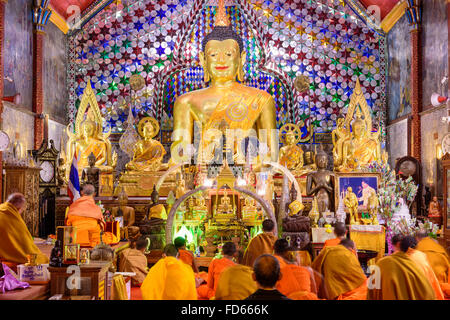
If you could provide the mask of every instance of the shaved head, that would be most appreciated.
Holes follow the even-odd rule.
[[[257,258],[254,264],[254,273],[255,279],[259,285],[265,288],[273,288],[276,284],[280,277],[280,266],[278,260],[274,256],[267,254],[263,254]]]
[[[81,192],[83,196],[94,196],[95,194],[95,187],[91,184],[85,184],[82,188]]]
[[[164,248],[163,250],[165,255],[168,257],[170,256],[175,257],[177,257],[178,254],[178,250],[174,244],[167,244]]]
[[[347,238],[343,238],[339,244],[342,245],[348,249],[355,250],[356,250],[356,248],[355,243],[351,240]]]
[[[20,209],[24,209],[26,205],[26,200],[24,195],[20,193],[13,193],[8,196],[7,201],[9,203],[15,207],[20,211]]]

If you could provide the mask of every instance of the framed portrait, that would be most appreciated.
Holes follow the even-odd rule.
[[[358,213],[366,209],[368,199],[373,191],[378,192],[379,182],[381,178],[381,173],[360,173],[335,173],[336,177],[335,195],[335,199],[336,209],[337,210],[339,203],[341,197],[342,200],[345,196],[349,187],[351,187],[353,192],[357,196],[358,200]],[[344,211],[348,212],[347,207]]]

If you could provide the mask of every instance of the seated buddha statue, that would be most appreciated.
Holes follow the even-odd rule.
[[[151,196],[152,204],[148,207],[146,220],[150,221],[150,223],[153,219],[158,220],[167,220],[167,214],[165,208],[163,204],[159,204],[159,194],[156,190],[156,188],[154,185],[153,190]]]
[[[258,210],[255,204],[255,200],[251,198],[247,197],[246,196],[244,203],[244,205],[242,209],[242,217],[244,221],[256,221],[258,218]]]
[[[227,191],[225,191],[223,196],[220,201],[219,205],[217,207],[217,214],[226,214],[226,215],[234,213],[233,206],[231,203],[231,200],[229,196],[228,195]]]
[[[438,200],[436,196],[435,195],[432,199],[432,200],[429,205],[428,216],[431,217],[440,217],[442,214],[442,210]]]
[[[204,81],[211,84],[206,88],[192,91],[178,97],[175,102],[173,112],[174,128],[172,136],[171,154],[173,162],[179,163],[182,155],[186,154],[188,146],[194,142],[194,124],[201,128],[201,142],[198,147],[198,156],[209,160],[210,154],[203,155],[209,142],[206,136],[215,137],[207,132],[218,131],[221,135],[220,128],[225,121],[229,130],[241,130],[249,135],[255,128],[260,140],[267,141],[269,150],[276,150],[278,141],[271,139],[272,130],[276,130],[276,112],[274,99],[271,95],[264,91],[241,84],[244,80],[244,68],[246,57],[243,41],[232,28],[225,9],[224,0],[219,0],[215,21],[215,25],[212,31],[203,39],[200,54],[200,63],[204,71]],[[268,154],[274,162],[278,161],[276,152],[269,152]],[[240,139],[246,135],[239,135]],[[262,133],[267,136],[261,137]]]
[[[195,199],[194,213],[195,212],[197,216],[204,216],[207,214],[208,210],[207,206],[206,206],[204,197],[201,195]]]
[[[349,130],[344,127],[344,120],[346,120],[342,117],[339,117],[336,122],[337,128],[332,131],[333,154],[334,164],[335,167],[339,166],[343,160],[339,158],[342,154],[342,150],[343,142],[347,140],[350,136],[350,134]]]
[[[293,131],[288,131],[285,136],[285,144],[280,150],[279,159],[279,163],[284,166],[292,172],[296,172],[300,170],[303,166],[303,150],[296,144],[297,140]]]
[[[156,119],[150,117],[146,117],[139,122],[138,129],[142,139],[136,143],[133,152],[133,158],[126,166],[127,170],[142,172],[155,172],[159,170],[163,158],[166,153],[165,149],[159,141],[152,139],[159,133],[159,125]]]
[[[70,168],[73,156],[76,151],[79,171],[81,175],[82,169],[89,166],[88,158],[91,153],[95,156],[95,167],[99,168],[102,172],[111,173],[115,167],[117,162],[117,154],[112,152],[111,143],[108,138],[111,132],[103,133],[102,125],[103,121],[97,101],[90,82],[89,81],[82,97],[75,121],[75,133],[67,126],[66,131],[68,138],[65,155],[71,160],[66,163],[67,168]],[[89,109],[85,119],[85,114],[88,107]]]
[[[377,133],[372,134],[372,121],[370,111],[361,89],[360,84],[358,80],[351,99],[348,113],[345,120],[346,125],[350,125],[350,122],[353,117],[353,113],[356,113],[356,118],[351,126],[352,130],[351,136],[342,136],[336,143],[336,145],[342,144],[342,151],[338,150],[335,159],[340,159],[335,168],[337,171],[346,172],[358,171],[369,165],[373,162],[382,160],[381,155],[381,148]],[[362,117],[364,114],[364,120]]]
[[[121,239],[128,239],[129,232],[129,228],[133,226],[135,222],[135,210],[133,207],[127,206],[128,200],[128,196],[122,188],[122,192],[118,195],[118,199],[119,207],[112,207],[112,216],[115,218],[120,218],[120,216],[122,220],[121,227]]]

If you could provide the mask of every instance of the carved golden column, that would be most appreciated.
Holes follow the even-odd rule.
[[[43,49],[45,32],[44,31],[46,25],[52,13],[48,7],[49,1],[47,0],[36,0],[33,7],[33,21],[34,25],[33,40],[33,112],[35,113],[34,126],[34,148],[35,150],[39,149],[43,141],[44,129],[44,125],[43,106],[44,102],[43,83]]]
[[[0,128],[2,128],[3,122],[2,116],[3,110],[4,83],[4,76],[3,78],[4,70],[4,25],[5,9],[7,0],[0,0],[0,75],[2,75],[0,78]],[[0,190],[2,190],[3,174],[3,161],[2,152],[0,152]]]
[[[420,27],[422,14],[421,10],[421,0],[412,0],[408,1],[408,5],[406,9],[406,13],[411,27],[411,48],[412,52],[411,75],[411,104],[412,108],[411,115],[412,119],[411,124],[411,130],[410,134],[411,138],[411,156],[421,161],[421,124],[420,113],[422,110],[422,64],[421,31]]]

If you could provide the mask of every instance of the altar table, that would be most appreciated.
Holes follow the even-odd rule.
[[[357,248],[357,250],[370,250],[377,251],[378,253],[377,257],[373,259],[369,260],[368,265],[372,265],[377,261],[384,256],[385,252],[385,227],[381,225],[350,225],[350,239],[354,241]]]

